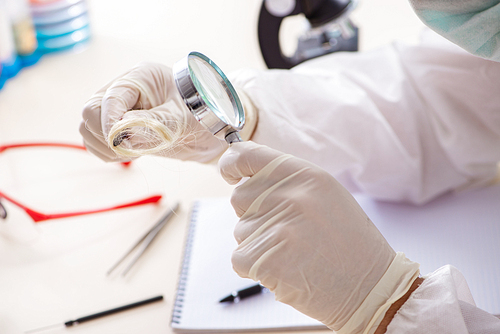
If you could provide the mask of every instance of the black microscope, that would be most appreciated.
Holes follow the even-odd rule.
[[[270,68],[288,69],[304,61],[337,51],[358,51],[358,29],[349,18],[349,15],[356,5],[356,0],[264,0],[260,12],[258,24],[258,35],[260,47],[266,65]],[[308,22],[308,27],[304,34],[299,37],[295,53],[291,56],[285,56],[280,46],[279,33],[282,22],[286,17],[303,14]]]

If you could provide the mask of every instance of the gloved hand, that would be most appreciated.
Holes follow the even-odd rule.
[[[341,333],[360,333],[377,325],[390,305],[404,295],[418,275],[418,265],[408,260],[400,253],[396,254],[354,199],[335,179],[322,169],[306,161],[251,142],[233,143],[220,159],[219,164],[221,174],[228,183],[235,184],[245,177],[250,177],[247,181],[235,188],[231,200],[233,206],[240,220],[233,233],[239,245],[232,255],[233,268],[240,276],[258,281],[275,293],[276,299],[292,306],[303,313],[322,322],[330,328]]]
[[[84,139],[84,143],[89,151],[106,161],[129,161],[131,157],[117,155],[110,147],[108,137],[111,128],[116,122],[137,117],[146,121],[152,119],[158,121],[175,135],[171,142],[162,150],[152,153],[159,155],[185,160],[208,162],[218,157],[227,147],[226,142],[219,140],[201,126],[185,105],[176,87],[171,69],[163,65],[155,63],[141,63],[125,74],[109,83],[98,91],[86,104],[83,111],[83,120],[80,126],[80,132]],[[147,154],[155,149],[158,143],[152,131],[146,127],[132,136],[126,136],[121,145],[126,145],[126,149],[132,149],[135,156]],[[244,107],[250,109],[251,104],[244,95],[242,102],[246,101]],[[247,118],[255,118],[252,110],[247,110]],[[253,132],[252,124],[246,129],[245,134]]]

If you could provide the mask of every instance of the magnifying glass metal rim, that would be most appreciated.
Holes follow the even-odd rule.
[[[226,140],[229,144],[233,142],[242,141],[238,133],[244,126],[245,122],[244,110],[235,89],[222,71],[213,61],[201,53],[193,51],[185,57],[174,64],[173,71],[174,80],[178,90],[185,103],[198,121],[210,132],[218,138]],[[235,105],[238,111],[238,118],[239,124],[235,125],[229,124],[218,116],[206,103],[198,91],[192,79],[188,61],[190,56],[198,57],[212,66],[215,71],[220,75],[229,92],[229,97],[233,105]]]

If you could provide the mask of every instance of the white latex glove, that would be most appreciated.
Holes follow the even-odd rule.
[[[418,275],[418,264],[410,262],[400,253],[396,254],[354,199],[331,175],[312,163],[251,142],[234,143],[219,160],[220,173],[228,183],[235,184],[245,177],[251,177],[236,188],[230,200],[240,220],[234,232],[238,245],[232,256],[233,269],[241,276],[258,281],[275,293],[276,299],[292,306],[305,314],[322,322],[330,328],[341,333],[361,333],[369,328],[375,328],[389,306],[403,295]]]
[[[105,161],[117,161],[130,160],[130,158],[119,156],[109,148],[107,137],[112,126],[119,120],[129,118],[138,114],[145,119],[152,118],[159,121],[175,133],[178,129],[180,134],[171,147],[154,154],[185,160],[208,162],[218,157],[227,147],[226,142],[218,139],[202,127],[189,111],[177,90],[170,67],[155,63],[140,63],[125,74],[109,83],[98,91],[86,104],[83,111],[83,120],[80,126],[80,132],[84,139],[84,143],[87,149]],[[125,140],[121,145],[127,145],[127,148],[142,149],[148,149],[154,147],[156,143],[151,142],[149,136],[151,131],[146,131],[143,135],[139,134]],[[239,93],[245,108],[250,109],[251,104],[246,99],[243,93]],[[249,121],[250,126],[246,127],[244,134],[252,132],[256,121]],[[252,110],[246,110],[248,118],[254,119]]]

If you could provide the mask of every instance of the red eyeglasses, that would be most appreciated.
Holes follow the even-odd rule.
[[[97,209],[71,212],[48,214],[39,212],[28,207],[4,192],[0,191],[0,200],[3,199],[13,204],[23,210],[32,218],[34,222],[40,222],[48,220],[71,217],[109,211],[153,203],[158,203],[162,196],[158,195],[151,196],[146,198],[123,204]],[[48,142],[44,143],[27,143],[4,145],[0,145],[0,153],[1,153],[9,149],[35,147],[55,147],[75,149],[86,151],[84,146],[62,143],[53,143]],[[7,218],[7,212],[4,205],[0,202],[0,218]],[[121,164],[127,167],[131,162],[127,162]]]

